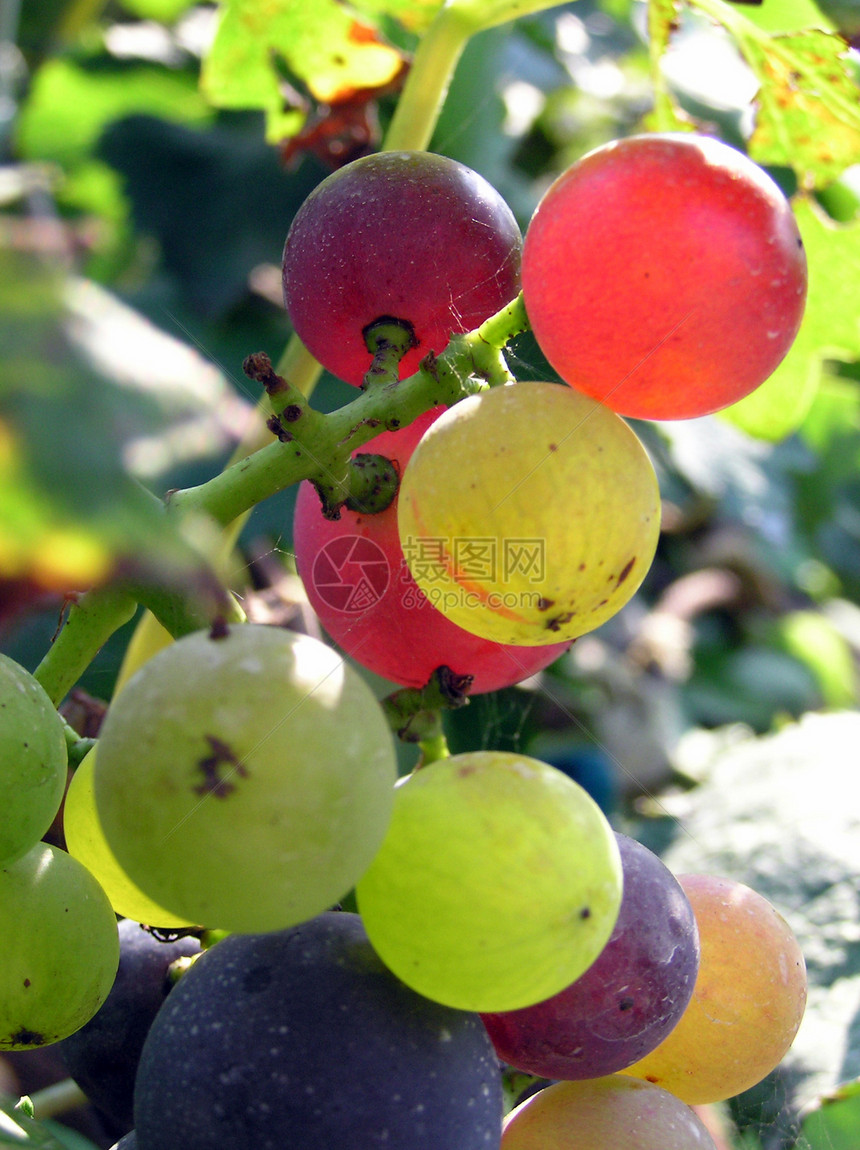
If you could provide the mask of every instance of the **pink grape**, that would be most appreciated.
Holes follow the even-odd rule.
[[[557,179],[542,199],[528,229],[523,252],[523,294],[535,337],[552,366],[566,382],[624,415],[647,419],[674,419],[705,415],[738,401],[767,379],[786,355],[798,331],[805,304],[807,274],[805,253],[791,207],[774,181],[745,155],[717,140],[690,134],[638,135],[607,144],[585,155]]]
[[[457,675],[473,676],[469,694],[492,692],[521,681],[553,662],[571,645],[567,642],[543,646],[506,645],[478,637],[452,622],[429,602],[411,575],[403,555],[397,524],[397,499],[383,512],[367,515],[343,509],[337,522],[324,518],[317,493],[308,481],[300,485],[294,518],[294,546],[297,566],[310,602],[330,637],[349,655],[375,673],[402,686],[422,687],[439,666],[446,665]],[[424,431],[440,416],[441,409],[431,409],[405,428],[381,434],[359,450],[391,458],[401,474]]]

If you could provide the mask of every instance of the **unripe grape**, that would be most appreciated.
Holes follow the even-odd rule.
[[[156,927],[170,928],[194,925],[189,921],[162,908],[135,885],[119,864],[104,835],[98,815],[95,796],[95,767],[97,747],[93,747],[87,754],[76,769],[68,789],[64,805],[63,826],[67,850],[95,876],[108,897],[115,912],[124,917]]]
[[[543,382],[528,382],[488,389],[455,404],[425,432],[404,472],[399,493],[398,518],[401,543],[413,577],[430,601],[460,627],[501,643],[543,645],[577,637],[600,626],[630,599],[649,570],[658,539],[660,522],[659,490],[653,466],[634,432],[612,411],[569,387]]]
[[[0,1050],[26,1049],[51,1044],[72,1034],[93,1016],[105,1000],[111,988],[118,966],[119,948],[116,919],[107,898],[92,875],[65,851],[40,842],[18,860],[0,865],[0,937],[5,941],[0,969]]]
[[[160,906],[202,926],[238,931],[272,930],[310,918],[333,904],[352,887],[381,844],[390,817],[397,766],[391,733],[380,707],[359,674],[319,640],[273,627],[247,624],[232,627],[224,638],[200,632],[179,639],[146,662],[115,699],[103,725],[98,748],[95,785],[98,815],[109,845],[132,881]]]
[[[766,899],[741,883],[711,875],[683,875],[678,878],[693,907],[699,929],[701,952],[699,971],[691,1001],[674,1030],[649,1054],[622,1072],[660,1085],[690,1104],[715,1102],[730,1098],[755,1085],[779,1064],[795,1037],[804,1013],[807,985],[804,957],[790,927]]]
[[[531,1005],[570,984],[595,960],[610,936],[620,908],[622,879],[619,849],[607,820],[587,792],[555,768],[524,755],[485,751],[458,755],[429,764],[398,783],[391,826],[380,851],[356,887],[358,904],[370,941],[388,967],[410,987],[436,1001],[465,1010],[500,1011]]]
[[[62,801],[67,775],[67,751],[62,721],[45,691],[33,676],[7,656],[0,654],[0,813],[0,862],[11,862],[25,854],[41,839],[52,823]]]
[[[622,414],[647,419],[677,419],[703,415],[732,404],[759,386],[777,368],[796,336],[804,310],[807,280],[805,253],[791,207],[773,180],[744,154],[715,139],[683,133],[634,136],[602,146],[582,157],[555,181],[541,201],[527,231],[523,255],[523,295],[534,334],[546,357],[564,381]]]
[[[433,153],[396,151],[365,156],[331,174],[308,196],[292,222],[283,252],[283,284],[285,305],[296,332],[314,356],[333,374],[358,386],[372,363],[363,337],[365,328],[384,316],[407,322],[415,333],[416,345],[400,363],[400,378],[413,374],[428,351],[443,352],[452,333],[469,331],[514,298],[519,290],[521,235],[515,218],[504,200],[484,178],[456,161]]]

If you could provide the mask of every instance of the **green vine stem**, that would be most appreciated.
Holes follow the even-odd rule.
[[[116,586],[106,586],[84,593],[71,606],[66,620],[48,651],[34,674],[56,707],[79,679],[98,651],[111,635],[133,617],[138,605],[136,599],[124,589]]]
[[[203,512],[225,526],[260,501],[305,478],[327,486],[345,482],[349,455],[383,429],[403,428],[432,406],[449,406],[490,384],[497,385],[512,380],[500,348],[528,326],[524,308],[519,296],[471,333],[454,336],[445,351],[437,357],[428,354],[418,372],[404,380],[372,384],[353,401],[328,414],[315,412],[288,381],[276,376],[266,355],[250,356],[245,369],[266,387],[275,409],[276,422],[269,424],[277,439],[201,485],[172,493],[169,504],[172,513]]]

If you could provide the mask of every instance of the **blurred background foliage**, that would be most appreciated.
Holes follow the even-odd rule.
[[[280,299],[279,257],[292,216],[310,190],[334,168],[378,147],[419,36],[439,6],[437,0],[303,0],[225,5],[219,34],[217,6],[187,0],[0,0],[0,642],[4,651],[34,669],[57,628],[68,595],[111,566],[122,539],[160,555],[151,514],[130,477],[159,494],[206,479],[220,468],[248,425],[259,395],[240,369],[247,354],[264,349],[276,360],[291,333]],[[745,39],[697,6],[644,0],[577,0],[477,34],[466,49],[430,147],[481,171],[509,201],[523,228],[550,181],[587,149],[650,125],[692,123],[744,148],[770,112],[758,86],[776,56],[763,56],[751,28],[776,39],[811,28],[828,37],[785,49],[797,92],[790,128],[814,140],[793,166],[767,138],[754,144],[777,158],[767,168],[797,204],[812,268],[809,319],[781,381],[740,413],[674,424],[636,424],[659,470],[665,526],[655,565],[632,604],[543,675],[446,716],[452,751],[491,745],[529,751],[557,763],[591,790],[620,825],[669,852],[692,808],[676,805],[713,790],[726,744],[769,748],[809,712],[843,714],[857,710],[860,601],[860,91],[857,87],[860,4],[852,0],[778,0],[721,6],[746,28]],[[292,490],[255,509],[245,526],[229,572],[253,618],[314,628],[291,561]],[[820,1092],[860,1073],[860,1055],[835,1066],[805,1051],[788,1085],[770,1086],[725,1121],[726,1146],[794,1145],[804,1080]],[[798,800],[780,809],[782,835],[803,821],[803,787],[816,787],[817,753],[838,754],[832,736],[823,734],[803,753],[773,751],[803,764],[786,778]],[[133,623],[116,632],[82,680],[84,710],[109,697]],[[835,818],[856,792],[856,753],[829,776]],[[527,335],[513,349],[512,366],[520,378],[547,376],[548,367]],[[840,991],[852,1004],[837,1039],[860,1011],[859,957],[849,959]],[[329,410],[355,396],[345,384],[323,375],[313,404]],[[719,843],[721,868],[747,875],[750,848]],[[721,826],[733,825],[750,802],[736,773]],[[855,857],[827,857],[839,883],[856,873]],[[649,23],[667,41],[658,72],[649,45]],[[776,1100],[794,1116],[768,1136]],[[765,839],[775,826],[761,802],[756,819]],[[703,846],[694,863],[705,869],[717,848]],[[860,918],[852,904],[843,928],[857,932]],[[260,22],[267,10],[283,15],[284,25]],[[800,922],[803,899],[788,900]]]

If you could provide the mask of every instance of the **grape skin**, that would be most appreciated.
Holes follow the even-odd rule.
[[[285,243],[282,266],[285,307],[297,333],[312,354],[333,374],[354,385],[360,384],[371,363],[362,330],[382,316],[403,320],[412,325],[418,345],[400,361],[400,378],[413,374],[428,351],[443,352],[452,333],[469,331],[509,302],[518,293],[522,236],[512,212],[496,190],[476,172],[447,157],[424,152],[385,152],[357,159],[326,178],[307,198],[293,220]]]
[[[358,907],[374,949],[399,978],[425,996],[459,1009],[495,1012],[528,1006],[565,988],[593,962],[611,935],[621,903],[621,866],[617,843],[605,816],[582,788],[557,769],[527,756],[504,752],[472,752],[432,762],[398,783],[392,822],[381,849],[356,887]]]
[[[0,832],[0,862],[10,863],[26,854],[48,830],[61,804],[67,777],[67,750],[62,722],[45,691],[33,676],[7,656],[0,653]]]
[[[730,1098],[757,1084],[778,1065],[792,1043],[805,1011],[807,984],[805,962],[798,943],[787,923],[764,897],[741,883],[714,875],[680,875],[679,880],[692,905],[697,920],[701,947],[700,967],[691,1001],[674,1030],[649,1054],[622,1072],[657,1083],[690,1104],[718,1102]]]
[[[105,837],[98,818],[95,799],[95,765],[97,748],[93,747],[77,767],[67,792],[64,804],[63,827],[68,852],[91,871],[100,883],[117,914],[158,927],[171,928],[194,925],[187,920],[164,910],[133,883],[119,864]]]
[[[436,1005],[411,991],[389,973],[375,955],[357,915],[336,911],[284,932],[228,937],[206,952],[180,980],[154,1022],[144,1046],[134,1097],[138,1150],[339,1150],[383,1146],[388,1150],[498,1150],[502,1117],[501,1083],[492,1047],[477,1016]]]
[[[705,415],[738,401],[770,376],[787,353],[798,331],[805,306],[807,275],[805,254],[792,210],[776,184],[746,156],[718,140],[681,133],[638,135],[608,144],[585,155],[555,181],[541,201],[527,231],[523,255],[523,293],[534,334],[546,357],[564,381],[625,415],[645,419],[679,419]]]
[[[0,969],[0,1050],[22,1050],[52,1044],[76,1031],[94,1015],[108,995],[117,970],[119,953],[116,919],[104,893],[87,870],[63,850],[39,842],[25,856],[0,866],[0,937],[8,941]]]
[[[329,635],[344,651],[373,672],[402,686],[422,688],[437,668],[445,664],[458,676],[470,676],[469,695],[496,691],[519,682],[549,665],[570,646],[566,642],[543,647],[513,646],[488,641],[458,627],[429,603],[409,572],[401,548],[397,525],[397,499],[382,512],[370,515],[342,509],[339,521],[324,518],[318,494],[308,481],[299,486],[295,512],[293,538],[297,568],[313,608]],[[361,611],[346,611],[333,604],[320,587],[318,557],[340,538],[367,539],[381,549],[387,566],[387,582],[383,592]],[[392,459],[401,475],[424,431],[441,415],[441,409],[431,409],[403,430],[382,433],[359,450]],[[362,572],[351,573],[357,583]]]
[[[568,1081],[554,1084],[538,1092],[515,1109],[506,1119],[500,1150],[636,1150],[716,1150],[713,1140],[694,1111],[665,1090],[647,1083],[613,1076],[578,1082]]]
[[[611,938],[593,964],[571,986],[551,998],[520,1011],[482,1016],[500,1058],[522,1071],[551,1079],[587,1079],[612,1074],[640,1059],[651,1050],[676,1026],[692,995],[699,963],[699,943],[695,916],[681,885],[656,855],[637,841],[616,832],[623,869],[623,894],[620,912]]]
[[[456,403],[426,430],[402,476],[398,505],[398,524],[403,549],[415,580],[431,602],[459,626],[496,642],[540,645],[575,638],[601,625],[630,599],[646,576],[655,552],[660,526],[659,490],[653,466],[634,432],[613,412],[571,388],[546,382],[524,382],[489,389]]]
[[[160,941],[135,921],[125,918],[118,927],[120,952],[117,976],[107,998],[96,1014],[80,1029],[58,1044],[58,1051],[70,1075],[94,1104],[127,1130],[133,1125],[133,1097],[134,1083],[141,1052],[147,1034],[171,987],[167,969],[175,960],[200,954],[200,943],[196,937],[184,937],[172,942]]]
[[[201,631],[182,638],[157,654],[139,670],[113,702],[99,736],[95,783],[98,815],[109,845],[132,881],[160,906],[202,926],[245,931],[275,930],[313,916],[337,902],[352,887],[377,850],[388,826],[397,771],[392,735],[377,700],[355,670],[319,640],[273,627],[244,623],[220,638]]]

